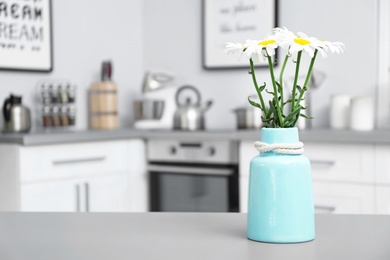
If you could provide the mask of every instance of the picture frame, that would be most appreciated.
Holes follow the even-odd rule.
[[[203,68],[208,70],[219,69],[231,69],[248,68],[248,60],[244,58],[239,59],[234,55],[226,55],[224,52],[226,42],[238,42],[243,43],[248,39],[261,39],[271,32],[271,30],[277,26],[278,0],[203,0],[202,5],[202,58]],[[256,67],[267,67],[268,63],[261,61]]]
[[[52,27],[52,4],[51,0],[27,0],[25,1],[15,0],[0,1],[0,22],[2,34],[0,36],[0,70],[39,72],[51,72],[53,69],[53,49],[52,40],[53,36]]]

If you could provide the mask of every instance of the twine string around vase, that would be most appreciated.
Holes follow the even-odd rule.
[[[257,140],[254,144],[255,148],[260,152],[268,152],[270,151],[275,152],[281,154],[289,154],[296,155],[303,154],[304,150],[302,142],[294,143],[288,143],[270,144],[258,141]]]

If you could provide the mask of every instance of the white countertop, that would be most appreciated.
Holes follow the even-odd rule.
[[[349,259],[358,260],[390,260],[390,217],[382,215],[316,215],[316,237],[314,241],[295,244],[276,244],[255,242],[246,238],[246,214],[234,213],[6,213],[2,212],[0,216],[0,259],[22,260],[27,259],[138,259],[146,260],[177,259],[195,260],[206,259],[220,260],[272,259],[327,260]]]
[[[208,140],[257,141],[260,137],[260,130],[214,130],[192,131],[156,130],[140,130],[123,128],[115,130],[94,130],[64,131],[58,132],[54,131],[48,132],[41,131],[23,134],[16,134],[4,133],[0,134],[0,143],[10,143],[28,146],[75,142],[84,142],[138,138],[149,139],[163,139],[186,140]],[[345,130],[316,129],[300,131],[300,139],[303,143],[307,141],[314,142],[330,142],[390,144],[390,130],[377,130],[366,132],[361,132]]]

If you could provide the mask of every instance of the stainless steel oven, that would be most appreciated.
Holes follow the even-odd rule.
[[[168,140],[149,140],[147,144],[147,149],[150,196],[150,211],[178,212],[239,212],[238,169],[238,142],[222,141],[189,141],[184,140],[180,141]]]

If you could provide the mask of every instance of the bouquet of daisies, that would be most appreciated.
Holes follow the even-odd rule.
[[[265,126],[269,128],[285,128],[294,127],[299,117],[312,118],[304,114],[303,110],[307,108],[301,105],[305,93],[312,73],[314,64],[318,53],[327,58],[327,53],[342,53],[344,48],[344,44],[340,42],[331,42],[317,39],[300,32],[295,34],[286,28],[275,28],[264,40],[248,40],[244,43],[234,43],[230,42],[226,43],[226,53],[245,57],[249,59],[250,69],[249,73],[252,77],[255,89],[260,101],[259,104],[248,97],[248,100],[251,105],[260,109],[263,113],[261,118]],[[273,91],[266,90],[266,83],[258,85],[253,65],[261,59],[268,62]],[[290,58],[295,64],[295,74],[291,93],[291,97],[285,100],[283,81],[283,73]],[[298,79],[301,62],[302,53],[307,53],[311,58],[307,73],[303,85],[298,85]],[[286,55],[283,62],[278,79],[275,76],[274,67],[277,61],[273,59],[276,49],[280,47],[286,51]],[[266,106],[263,95],[265,92],[272,95],[272,98]],[[285,106],[291,103],[291,110],[285,112]]]

